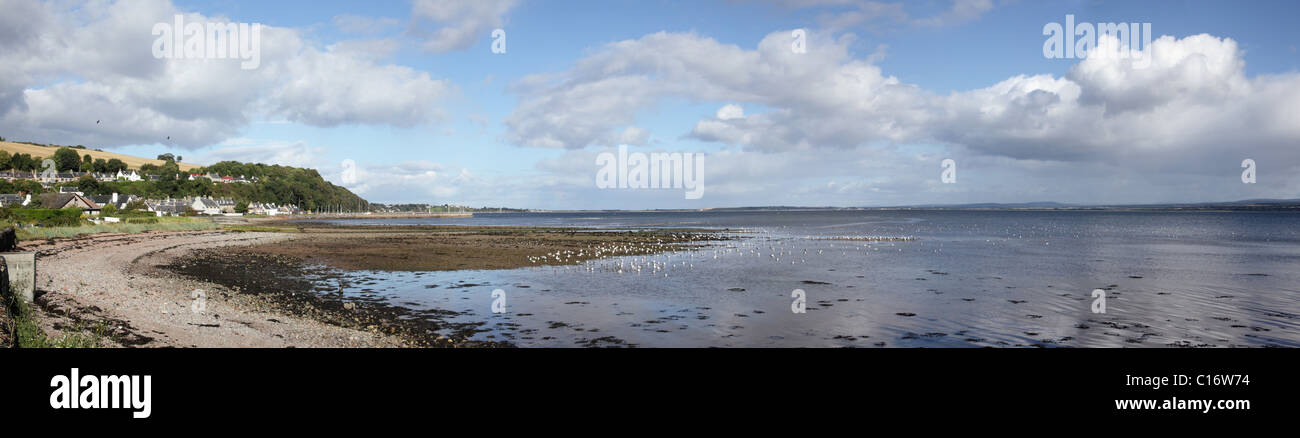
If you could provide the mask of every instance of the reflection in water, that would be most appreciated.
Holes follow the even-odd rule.
[[[1300,266],[1300,237],[1294,213],[1226,213],[962,211],[849,211],[839,212],[666,213],[503,214],[472,218],[368,220],[377,224],[559,225],[604,228],[673,227],[687,226],[726,229],[738,237],[689,252],[609,258],[584,264],[491,271],[400,272],[349,271],[346,294],[353,299],[382,299],[399,306],[457,311],[454,321],[483,323],[476,339],[506,340],[522,346],[1085,346],[1300,346],[1300,290],[1295,266]],[[491,313],[491,291],[501,288],[508,296],[506,314]],[[914,236],[916,240],[890,241],[837,240],[843,236]],[[1106,290],[1106,314],[1092,313],[1093,289]],[[793,289],[806,290],[806,313],[792,313]]]

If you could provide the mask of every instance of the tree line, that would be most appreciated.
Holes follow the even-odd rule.
[[[370,203],[345,188],[325,181],[316,170],[277,165],[225,161],[186,172],[180,170],[177,162],[182,158],[164,154],[163,165],[145,164],[138,169],[146,178],[142,181],[100,181],[90,176],[84,176],[77,181],[62,183],[46,190],[39,182],[30,180],[0,181],[0,193],[15,193],[22,190],[35,194],[65,186],[74,186],[87,195],[104,195],[115,193],[156,199],[206,196],[232,199],[246,204],[253,202],[293,205],[309,210],[337,208],[356,211],[367,211]],[[59,172],[76,170],[110,173],[129,169],[120,159],[102,160],[80,155],[73,148],[63,147],[55,151],[53,159]],[[43,158],[22,154],[11,155],[6,151],[0,151],[0,170],[39,171]],[[221,183],[202,178],[190,179],[190,174],[205,175],[209,173],[224,176],[256,178],[257,182],[243,183]]]
[[[66,147],[58,148],[51,158],[55,163],[56,170],[60,172],[70,172],[74,171],[108,173],[128,170],[128,165],[120,159],[115,158],[107,160],[101,158],[95,159],[88,154],[82,155],[77,153],[74,149]],[[46,158],[25,153],[11,154],[7,151],[0,151],[0,171],[7,171],[11,170],[32,172],[44,170],[42,163]]]

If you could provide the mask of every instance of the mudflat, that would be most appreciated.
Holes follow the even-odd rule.
[[[240,253],[285,256],[348,270],[431,271],[474,269],[509,269],[547,264],[575,264],[602,257],[624,255],[640,255],[687,249],[698,242],[727,238],[712,231],[693,229],[673,229],[630,231],[596,231],[572,228],[425,226],[370,227],[364,226],[349,227],[307,224],[297,228],[291,242],[271,242],[239,248]]]

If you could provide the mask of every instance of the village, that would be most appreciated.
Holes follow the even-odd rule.
[[[0,207],[19,208],[37,205],[41,208],[50,209],[79,208],[95,222],[101,221],[96,217],[105,211],[143,210],[159,217],[193,215],[224,216],[262,215],[269,216],[304,214],[302,209],[294,205],[256,202],[242,203],[230,198],[191,196],[176,198],[148,199],[137,196],[114,193],[106,195],[88,195],[74,186],[63,185],[55,192],[33,194],[21,189],[16,193],[0,194]],[[161,178],[157,175],[142,175],[135,170],[121,171],[114,173],[80,172],[34,172],[9,170],[0,172],[0,179],[11,182],[25,180],[37,181],[48,190],[62,183],[74,182],[89,177],[101,182],[119,181],[123,182],[156,181]],[[188,180],[208,179],[212,182],[230,184],[253,183],[258,181],[257,177],[225,176],[212,173],[196,174],[182,176]],[[108,222],[115,222],[114,218],[103,218]]]

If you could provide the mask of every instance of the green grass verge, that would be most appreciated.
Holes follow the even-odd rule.
[[[13,296],[6,296],[6,300],[13,326],[11,332],[14,338],[15,345],[20,348],[92,348],[100,346],[101,341],[106,337],[105,324],[101,323],[92,328],[80,326],[74,331],[68,331],[57,337],[48,337],[40,327],[31,311],[29,304]]]
[[[63,227],[48,227],[22,228],[17,230],[17,236],[20,241],[27,240],[38,240],[75,237],[81,235],[103,233],[138,233],[150,231],[189,231],[218,229],[219,225],[206,218],[170,217],[160,217],[157,223],[108,223],[96,225],[86,225]]]

